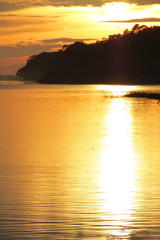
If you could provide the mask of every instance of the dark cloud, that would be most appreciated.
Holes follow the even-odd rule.
[[[86,6],[90,5],[95,6],[101,6],[107,2],[111,2],[113,1],[103,0],[66,0],[48,0],[48,1],[43,0],[39,1],[37,0],[33,1],[27,0],[26,1],[8,2],[0,1],[0,10],[1,12],[15,10],[21,9],[29,7],[40,6],[53,6],[58,7],[62,6],[66,7],[75,6]],[[120,0],[115,0],[116,3],[116,1],[118,2]]]
[[[49,0],[45,2],[47,3],[54,6],[56,5],[57,6],[78,6],[76,5],[83,6],[91,5],[94,6],[101,6],[105,4],[105,3],[118,2],[135,3],[137,3],[139,5],[143,5],[156,4],[160,4],[160,0]],[[44,2],[43,0],[42,2]]]
[[[16,10],[18,8],[16,4],[14,3],[4,2],[0,2],[0,10],[1,12],[5,11]]]
[[[48,43],[48,44],[52,43],[56,43],[59,42],[60,44],[60,42],[64,44],[65,43],[72,43],[78,41],[87,41],[96,40],[94,39],[79,39],[65,38],[57,38],[55,39],[50,39],[42,40],[41,42],[45,44]]]
[[[38,24],[52,22],[56,22],[57,20],[58,19],[65,16],[66,15],[61,15],[57,16],[57,15],[50,16],[34,15],[25,15],[11,14],[3,14],[3,18],[0,18],[0,27],[3,28],[7,27],[8,25],[9,27],[16,26],[21,26],[25,24],[29,24],[33,25],[34,24],[34,20],[32,19],[36,19],[36,23]]]
[[[113,1],[107,0],[47,0],[49,1],[45,1],[50,5],[55,6],[67,6],[65,7],[72,6],[89,6],[87,5],[96,6],[101,6],[105,4],[107,2],[113,2]],[[115,2],[119,2],[119,0],[114,0],[114,3]]]
[[[55,39],[51,39],[41,40],[33,44],[31,42],[25,43],[26,42],[21,42],[14,46],[0,46],[0,57],[17,57],[28,56],[32,55],[37,54],[43,51],[48,51],[60,49],[63,45],[71,43],[78,41],[86,41],[95,40],[93,39],[81,39],[63,38],[59,38]]]
[[[160,4],[160,1],[158,0],[130,0],[127,2],[131,3],[135,3],[139,5],[145,5],[156,4]]]
[[[67,16],[63,14],[59,15],[48,16],[50,15],[46,16],[42,15],[23,15],[23,16],[19,14],[3,14],[3,17],[10,18],[16,18],[14,17],[18,18],[17,17],[23,18],[21,17],[26,18],[48,18],[46,19],[50,18],[48,19],[52,18],[55,19]]]
[[[29,0],[23,1],[8,1],[8,2],[0,0],[0,12],[15,10],[21,9],[29,7],[38,6],[49,6],[47,5],[53,6],[57,6],[55,7],[62,6],[66,7],[75,6],[89,6],[87,5],[96,6],[101,6],[105,4],[106,3],[116,2],[120,2],[135,3],[139,5],[158,4],[160,4],[160,1],[158,0],[37,0],[33,1]]]
[[[160,18],[144,18],[140,19],[136,19],[122,20],[117,20],[107,21],[103,21],[101,22],[116,23],[143,23],[156,22],[160,22]]]
[[[29,1],[25,0],[27,1],[22,2],[24,1],[10,2],[12,1],[5,2],[7,1],[0,1],[0,12],[7,12],[9,11],[23,9],[28,7],[37,6],[43,6],[47,4],[43,4],[43,1],[38,3],[39,2],[34,1],[34,2]]]
[[[118,2],[136,3],[139,5],[157,4],[160,4],[160,1],[158,0],[52,0],[44,1],[42,0],[41,3],[42,4],[56,6],[85,6],[89,5],[94,6],[101,6],[105,4],[105,3]]]

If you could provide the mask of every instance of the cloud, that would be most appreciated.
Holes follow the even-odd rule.
[[[30,16],[26,17],[28,16],[20,16],[19,18],[15,17],[11,17],[6,19],[7,18],[0,19],[0,27],[3,28],[9,27],[11,29],[13,27],[17,27],[15,26],[21,27],[19,26],[29,25],[27,26],[31,25],[33,26],[37,24],[37,25],[40,24],[52,23],[57,22],[56,17],[45,17],[41,16],[43,17]],[[32,18],[37,18],[34,23],[34,19]],[[23,32],[23,29],[22,30]]]
[[[4,2],[0,2],[0,12],[8,11],[15,10],[17,9],[17,5],[14,3]]]
[[[37,54],[44,51],[48,51],[60,49],[63,45],[70,43],[72,43],[78,41],[87,41],[96,40],[94,39],[81,39],[63,38],[55,38],[57,39],[52,39],[40,40],[35,43],[27,42],[29,43],[23,42],[19,42],[19,43],[15,45],[5,46],[0,46],[0,57],[19,57],[32,55]]]
[[[15,2],[7,1],[9,2],[4,1],[0,1],[0,10],[1,12],[6,11],[16,10],[30,7],[43,6],[51,6],[58,7],[65,6],[63,7],[78,6],[86,6],[90,5],[95,6],[101,6],[105,4],[107,2],[111,2],[107,0],[70,0],[51,0],[45,1],[43,0],[39,1],[37,0],[33,1],[27,0],[25,1],[13,1]],[[118,0],[114,0],[116,1]]]
[[[106,2],[110,2],[112,1],[104,0],[48,0],[47,3],[48,5],[55,6],[63,6],[67,7],[72,6],[90,6],[88,5],[93,6],[101,6],[105,4]],[[119,2],[119,0],[115,0],[114,2]]]
[[[2,0],[2,1],[0,0],[0,13],[1,12],[16,10],[22,9],[30,7],[42,6],[46,6],[47,5],[45,1],[42,0],[42,1],[37,0],[33,1],[29,0],[21,1],[23,0],[16,0],[18,1],[14,0]]]
[[[51,18],[55,19],[60,18],[66,16],[64,15],[56,15],[52,16],[38,15],[26,15],[22,14],[24,15],[20,14],[22,15],[18,14],[5,13],[4,12],[2,16],[6,18],[11,18],[9,17],[13,18],[11,17],[16,18],[14,17],[18,18],[17,17],[23,18],[21,17],[26,18],[47,18],[51,19]]]
[[[11,1],[0,0],[0,12],[10,11],[15,10],[39,6],[51,6],[58,7],[65,6],[63,7],[79,6],[89,6],[99,7],[107,3],[116,2],[127,2],[124,0],[82,0],[37,0],[33,1],[29,0],[21,1],[9,0]],[[140,5],[141,5],[160,4],[159,0],[128,0],[127,3],[134,3]]]
[[[156,4],[160,4],[160,1],[158,0],[132,0],[134,1],[131,0],[127,2],[131,3],[135,3],[139,5],[145,5]]]
[[[72,43],[78,41],[87,41],[96,40],[94,39],[80,39],[66,38],[57,38],[55,39],[49,39],[43,40],[40,42],[45,43],[57,43],[57,42],[65,44],[63,43]]]
[[[156,22],[160,22],[160,18],[143,18],[141,19],[136,19],[122,20],[113,20],[103,21],[101,22],[116,23],[145,23]]]
[[[89,5],[94,6],[101,6],[105,4],[105,3],[118,2],[127,2],[124,0],[112,0],[114,1],[110,0],[49,0],[45,2],[53,6],[85,6]],[[127,3],[134,3],[139,5],[143,5],[158,4],[160,3],[159,0],[128,0]],[[43,2],[42,0],[41,2]]]
[[[127,2],[124,0],[50,0],[45,2],[47,2],[47,3],[52,5],[53,6],[78,6],[76,5],[83,6],[91,5],[94,6],[101,6],[105,4],[105,3],[118,2]],[[128,0],[127,3],[136,3],[140,5],[158,4],[160,3],[159,0]]]

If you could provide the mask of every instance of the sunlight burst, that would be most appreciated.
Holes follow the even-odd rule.
[[[127,3],[121,2],[117,3],[113,2],[115,3],[108,3],[104,5],[103,10],[101,16],[97,17],[97,21],[104,21],[119,20],[123,20],[123,19],[128,17],[127,11],[128,13],[128,11],[131,7],[131,5]]]

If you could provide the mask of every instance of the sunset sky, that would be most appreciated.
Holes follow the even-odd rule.
[[[64,45],[77,41],[94,42],[115,33],[122,33],[126,28],[131,29],[135,23],[144,24],[148,26],[155,25],[160,25],[160,0],[127,0],[125,1],[95,0],[29,0],[21,1],[23,0],[0,0],[0,74],[15,74],[18,68],[22,67],[25,63],[29,56],[45,51],[55,51],[59,49]]]

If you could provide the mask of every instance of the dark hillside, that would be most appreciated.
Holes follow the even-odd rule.
[[[30,57],[26,65],[17,71],[17,75],[24,80],[33,80],[41,83],[64,84],[97,84],[101,83],[106,84],[160,84],[160,73],[159,69],[160,63],[160,27],[156,26],[148,27],[144,25],[140,27],[138,24],[133,27],[131,31],[125,30],[123,34],[112,35],[107,39],[90,44],[86,44],[83,42],[76,42],[73,44],[65,46],[57,52],[46,52]]]

